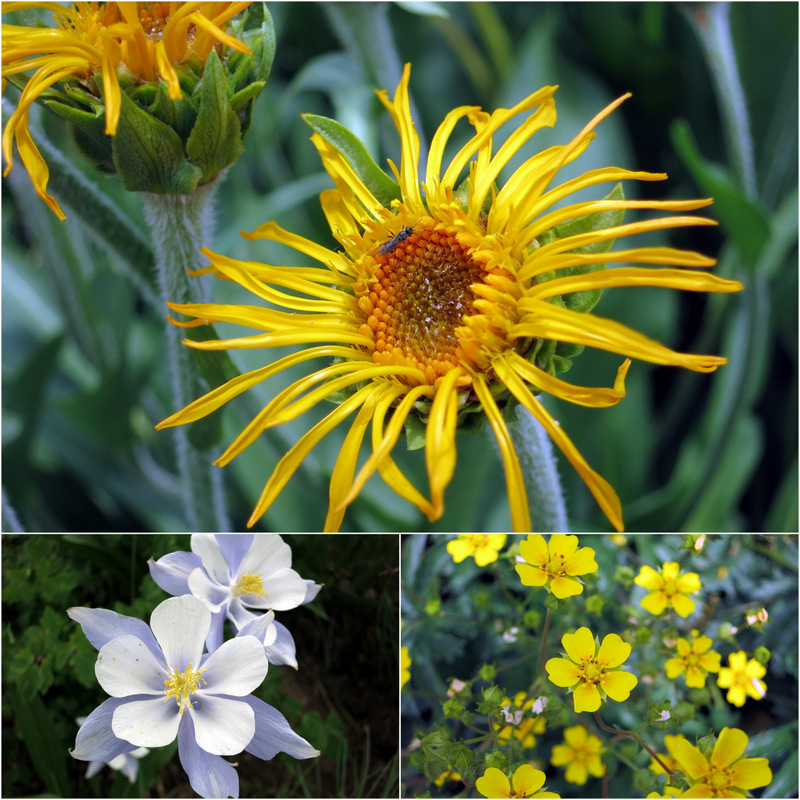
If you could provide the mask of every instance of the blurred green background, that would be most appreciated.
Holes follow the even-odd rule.
[[[137,784],[107,767],[87,781],[87,763],[72,759],[67,750],[75,746],[77,716],[86,716],[107,698],[94,674],[97,652],[66,613],[69,606],[107,608],[148,621],[155,607],[169,596],[151,580],[146,560],[191,547],[189,535],[7,535],[2,536],[2,797],[196,797],[177,758],[177,743],[153,750],[141,761]],[[325,585],[312,603],[277,615],[296,640],[298,668],[271,665],[265,681],[254,694],[286,715],[292,729],[321,751],[320,758],[299,761],[282,754],[267,762],[243,752],[237,758],[241,797],[398,797],[398,711],[395,699],[398,682],[398,539],[397,535],[355,536],[289,535],[283,539],[293,548],[293,568],[303,577]]]
[[[742,730],[750,737],[745,757],[767,757],[774,777],[770,785],[752,790],[755,797],[776,798],[797,797],[798,779],[798,536],[709,536],[699,557],[683,548],[683,537],[674,535],[630,535],[622,546],[605,535],[581,535],[578,546],[593,548],[598,571],[581,576],[586,588],[553,613],[547,641],[547,658],[560,656],[562,634],[585,625],[602,640],[613,632],[634,643],[631,655],[624,663],[640,680],[626,702],[604,702],[599,712],[606,725],[636,732],[659,753],[665,753],[664,734],[683,734],[692,742],[713,730],[717,735],[726,726]],[[525,536],[509,536],[497,562],[479,568],[471,557],[457,565],[445,549],[450,535],[414,535],[405,537],[402,547],[402,644],[410,649],[411,675],[401,697],[402,797],[480,796],[457,781],[448,781],[439,789],[429,779],[444,770],[443,762],[432,757],[425,771],[424,749],[415,741],[439,727],[448,729],[452,743],[477,741],[476,733],[487,729],[486,717],[476,713],[472,729],[444,716],[442,706],[453,678],[471,682],[485,663],[497,669],[491,683],[504,688],[510,699],[518,691],[528,691],[539,676],[541,639],[546,611],[544,589],[523,587],[508,554]],[[546,688],[540,692],[565,699],[567,723],[555,724],[553,715],[532,749],[517,750],[513,760],[532,760],[546,773],[546,788],[562,797],[604,797],[602,780],[593,777],[583,786],[565,782],[563,768],[549,765],[553,746],[563,743],[563,727],[585,724],[618,758],[607,760],[609,797],[647,797],[650,758],[630,740],[623,746],[595,725],[592,713],[575,714],[566,692],[545,681]],[[705,681],[712,694],[700,702],[682,677],[669,681],[663,667],[671,651],[661,643],[672,625],[685,639],[694,627],[713,639],[713,648],[727,667],[729,653],[745,650],[751,659],[756,648],[765,647],[772,653],[764,680],[768,692],[760,702],[749,698],[741,708],[729,704],[713,673]],[[679,561],[683,572],[697,572],[702,585],[694,612],[684,620],[669,612],[655,618],[638,605],[647,591],[630,583],[644,564],[659,570],[666,561]],[[677,719],[681,702],[695,705],[686,721],[662,731],[643,724],[649,704],[670,699]],[[764,606],[770,618],[761,631],[746,625],[745,614]],[[476,680],[465,694],[474,700],[464,704],[471,712],[491,682]],[[492,747],[471,744],[477,758],[469,774],[483,774],[483,758]],[[723,640],[718,631],[725,622],[737,628],[735,642]],[[629,584],[623,587],[618,568],[629,569]],[[646,646],[637,641],[642,631],[654,633]],[[633,768],[627,767],[621,754],[626,750]],[[556,703],[550,702],[548,714],[556,712]]]
[[[411,91],[423,148],[448,110],[463,103],[506,108],[545,84],[557,83],[557,128],[537,134],[518,158],[569,140],[609,101],[630,90],[634,96],[602,124],[592,145],[561,177],[608,165],[670,174],[667,182],[625,185],[626,196],[664,199],[716,196],[708,213],[720,221],[719,228],[681,229],[634,242],[669,243],[720,258],[715,273],[744,282],[742,294],[711,296],[646,288],[608,290],[595,313],[621,321],[680,351],[724,354],[731,362],[711,376],[635,362],[628,376],[628,397],[615,408],[599,410],[546,402],[581,453],[617,489],[629,530],[797,531],[797,409],[797,3],[734,3],[729,7],[733,46],[752,133],[753,173],[741,168],[726,126],[700,31],[709,31],[711,6],[665,3],[522,3],[372,4],[280,3],[270,7],[279,37],[273,73],[255,108],[245,154],[232,168],[218,194],[217,228],[210,247],[228,256],[277,264],[297,263],[298,254],[268,242],[246,242],[237,234],[272,219],[290,230],[334,248],[317,197],[331,185],[299,114],[309,112],[333,116],[360,136],[379,163],[399,159],[398,138],[373,89],[394,91],[404,62],[412,62]],[[147,259],[128,264],[91,236],[51,181],[70,218],[60,224],[33,192],[19,162],[2,187],[4,530],[186,530],[173,468],[172,432],[152,428],[173,410],[163,347],[164,308],[154,297]],[[433,530],[506,530],[511,526],[501,462],[493,441],[464,434],[458,437],[458,467],[445,497],[446,512]],[[324,522],[330,477],[348,422],[317,447],[258,525],[265,530],[319,530]],[[235,529],[242,528],[269,474],[285,452],[330,406],[266,434],[224,470],[227,505]],[[429,521],[375,477],[348,511],[342,530],[430,530]],[[573,469],[560,460],[572,530],[609,530],[608,522]],[[224,408],[220,452],[292,375],[272,379]],[[587,385],[610,385],[621,357],[590,350],[577,359],[567,381]],[[139,199],[81,165],[81,169],[144,230]],[[395,458],[419,488],[427,487],[423,454],[398,445]],[[59,150],[75,154],[60,120],[43,112],[40,123]],[[251,296],[226,282],[211,280],[215,302],[251,302]],[[245,371],[285,352],[233,351],[235,363]],[[223,339],[242,332],[233,326],[219,325]]]

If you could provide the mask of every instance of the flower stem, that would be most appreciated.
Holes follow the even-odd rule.
[[[654,751],[633,732],[619,730],[605,724],[601,719],[598,711],[594,712],[596,721],[601,728],[606,731],[614,734],[618,736],[633,738],[639,745],[645,749],[648,753],[662,768],[669,776],[672,781],[674,778],[674,772],[668,768]]]
[[[188,195],[152,194],[142,193],[145,215],[153,237],[159,293],[163,302],[189,303],[206,302],[208,293],[202,279],[190,277],[186,271],[202,267],[199,249],[210,236],[212,228],[211,201],[218,180]],[[223,499],[221,471],[212,464],[213,458],[209,452],[192,444],[187,426],[179,426],[170,432],[174,435],[181,489],[188,529],[199,531],[219,531],[230,530]],[[174,410],[181,409],[208,390],[193,359],[192,351],[181,343],[185,332],[166,322],[166,352],[172,379]]]
[[[531,519],[531,530],[538,532],[569,532],[565,503],[551,440],[543,427],[527,410],[519,405],[516,420],[508,427],[515,442],[528,496]]]
[[[543,631],[542,636],[541,659],[541,674],[544,675],[546,671],[546,644],[552,612],[552,610],[548,608]]]

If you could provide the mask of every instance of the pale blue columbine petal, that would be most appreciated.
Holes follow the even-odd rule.
[[[161,650],[157,643],[149,626],[143,621],[135,618],[124,616],[107,609],[96,609],[81,607],[72,607],[67,610],[68,616],[79,624],[90,643],[98,650],[113,639],[125,635],[132,635],[137,637],[150,651],[157,658],[161,658]]]
[[[242,627],[236,635],[237,638],[244,636],[254,636],[266,647],[272,645],[276,639],[278,632],[274,620],[274,612],[270,610],[266,613],[255,617]]]
[[[292,731],[286,718],[278,711],[256,697],[249,696],[242,699],[253,709],[255,716],[255,735],[244,750],[262,759],[271,759],[281,751],[297,759],[304,759],[318,756],[321,752],[314,748],[304,739]]]
[[[161,647],[167,664],[179,672],[183,672],[190,664],[198,669],[203,653],[205,640],[211,624],[211,613],[202,603],[190,595],[167,599],[156,607],[151,616],[150,624],[156,639]]]
[[[178,750],[180,762],[189,779],[192,789],[203,798],[239,798],[239,784],[237,772],[231,765],[221,757],[204,751],[197,743],[191,716],[185,715],[183,724],[180,728],[178,736]]]
[[[223,610],[216,613],[212,613],[212,620],[210,629],[206,639],[206,645],[209,652],[213,652],[221,646],[224,636],[224,625],[226,618],[226,612]]]
[[[116,736],[133,744],[150,748],[168,745],[176,738],[180,721],[184,715],[178,714],[178,704],[172,699],[160,698],[130,701],[117,708],[112,717],[112,730]]]
[[[192,534],[191,543],[192,551],[200,556],[203,567],[211,579],[222,585],[229,586],[232,582],[232,571],[214,535],[206,533]]]
[[[137,637],[126,635],[114,639],[101,648],[95,667],[95,672],[99,683],[106,692],[113,697],[127,697],[137,694],[162,694],[164,690],[164,658],[156,659]]]
[[[208,576],[205,570],[202,566],[192,571],[187,582],[192,595],[203,601],[212,613],[226,611],[231,595],[230,590],[227,585],[223,586]]]
[[[263,647],[255,637],[249,636],[229,640],[208,656],[203,665],[203,677],[205,684],[198,690],[200,694],[228,695],[236,697],[246,695],[253,691],[263,682],[268,670],[268,664]]]
[[[265,651],[270,664],[279,665],[285,664],[297,669],[298,665],[296,658],[296,647],[292,636],[286,627],[282,624],[276,621],[273,626],[277,632],[276,640],[270,645],[265,647]]]
[[[216,534],[216,541],[229,567],[232,576],[239,573],[239,568],[244,557],[253,545],[254,538],[254,534]]]
[[[306,604],[315,599],[322,587],[322,584],[316,584],[313,580],[305,579],[306,589],[306,594],[302,604]]]
[[[135,749],[135,745],[121,739],[114,734],[112,727],[113,714],[122,704],[130,702],[132,698],[111,698],[105,701],[92,712],[81,726],[77,734],[75,748],[69,752],[74,759],[85,761],[100,761],[104,763],[108,762],[120,754],[131,752]],[[144,695],[133,699],[146,699]]]
[[[242,700],[212,695],[195,696],[196,700],[191,713],[197,744],[205,751],[215,755],[235,755],[242,752],[252,739],[255,732],[255,724],[254,713],[248,704]]]
[[[180,551],[165,555],[156,562],[151,558],[148,562],[151,576],[157,585],[171,595],[179,596],[190,593],[188,585],[188,577],[191,572],[202,565],[200,557],[194,553]]]

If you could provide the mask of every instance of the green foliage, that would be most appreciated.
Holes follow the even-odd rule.
[[[492,765],[509,775],[524,762],[544,771],[546,788],[565,797],[634,797],[664,790],[665,779],[649,769],[652,753],[666,755],[665,736],[680,734],[709,754],[723,727],[743,729],[750,739],[744,758],[768,757],[774,783],[754,790],[754,796],[775,797],[796,794],[797,725],[793,710],[797,696],[797,615],[798,536],[706,535],[701,543],[692,537],[637,535],[615,544],[606,536],[581,534],[578,546],[592,548],[598,571],[582,576],[586,585],[581,594],[551,603],[546,639],[542,613],[550,596],[546,588],[524,587],[514,569],[520,537],[509,538],[497,561],[481,569],[470,558],[456,565],[446,551],[448,535],[410,536],[404,543],[402,570],[403,645],[410,649],[411,678],[402,691],[402,744],[407,750],[403,797],[427,791],[434,797],[478,796],[474,781]],[[597,713],[575,713],[572,691],[553,685],[541,665],[550,659],[563,657],[562,636],[586,625],[599,643],[614,632],[632,647],[623,667],[638,678],[629,698],[619,703],[606,697]],[[737,708],[727,701],[714,673],[707,673],[704,688],[686,686],[686,673],[667,679],[665,663],[677,655],[677,638],[691,638],[692,630],[711,637],[724,667],[730,653],[769,651],[766,697]],[[683,572],[697,572],[701,583],[692,614],[683,619],[670,608],[656,617],[639,604],[647,592],[632,582],[644,564],[658,570],[667,561],[678,561]],[[607,786],[593,776],[582,787],[566,781],[564,767],[551,766],[553,747],[564,743],[564,729],[581,724],[602,741]],[[541,718],[547,723],[532,748],[523,744],[527,724]],[[761,629],[746,624],[747,609],[766,608],[770,622]],[[447,782],[440,788],[433,781],[458,759],[461,783]],[[430,618],[423,609],[434,595],[442,600],[438,616]],[[519,716],[518,692],[535,706]],[[466,685],[455,697],[447,695],[454,678]],[[672,784],[688,788],[690,780],[677,771]],[[631,574],[625,586],[617,579],[621,569]],[[501,739],[497,732],[510,726],[511,738]],[[601,614],[589,611],[602,599]],[[716,635],[724,622],[727,639]],[[504,698],[513,698],[510,707],[501,708]]]

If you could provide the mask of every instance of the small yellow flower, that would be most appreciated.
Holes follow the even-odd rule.
[[[600,756],[604,751],[601,740],[596,736],[589,734],[583,726],[578,725],[564,730],[564,737],[566,744],[560,744],[553,747],[550,763],[555,766],[561,766],[568,765],[565,775],[566,782],[583,785],[587,782],[589,773],[596,777],[602,777],[605,773],[605,766],[602,762]]]
[[[685,740],[685,736],[682,734],[673,735],[668,733],[664,737],[664,744],[669,754],[658,753],[659,757],[666,767],[673,771],[680,770],[680,766],[674,754],[674,749],[677,742]],[[661,765],[652,757],[649,769],[659,774],[666,774]]]
[[[662,201],[613,199],[560,204],[579,190],[625,179],[662,181],[666,175],[603,167],[558,184],[558,172],[584,152],[595,135],[594,128],[626,98],[610,103],[570,141],[526,158],[500,187],[499,176],[534,133],[555,124],[554,86],[544,87],[510,108],[486,112],[474,106],[460,106],[448,113],[431,140],[426,164],[420,161],[420,143],[410,111],[408,64],[393,99],[379,94],[401,137],[399,164],[391,163],[397,182],[396,198],[377,197],[348,158],[316,131],[311,138],[336,186],[319,197],[337,246],[329,248],[267,223],[245,236],[281,243],[316,261],[318,266],[294,267],[236,260],[204,249],[214,273],[243,287],[259,300],[252,305],[169,304],[171,309],[194,319],[180,324],[237,323],[255,330],[255,335],[223,340],[185,342],[195,349],[263,348],[264,364],[205,395],[160,423],[157,428],[186,424],[210,414],[236,396],[287,369],[327,359],[277,394],[214,463],[224,467],[270,427],[287,424],[333,397],[340,403],[312,426],[276,465],[247,524],[251,527],[270,506],[307,455],[335,427],[354,416],[332,473],[326,530],[338,530],[347,507],[377,471],[391,488],[435,522],[444,512],[445,491],[453,477],[457,459],[457,430],[467,407],[481,411],[497,439],[504,467],[513,530],[530,531],[531,522],[523,473],[502,407],[517,402],[539,423],[577,471],[614,527],[623,530],[621,503],[611,486],[589,465],[538,397],[542,392],[579,405],[600,408],[616,404],[625,396],[624,379],[633,358],[710,373],[727,362],[723,357],[677,353],[618,323],[571,307],[559,297],[623,286],[650,286],[705,292],[735,292],[743,285],[699,271],[715,262],[696,253],[658,246],[607,251],[610,241],[676,226],[716,224],[710,219],[683,213],[709,205],[710,200]],[[579,387],[562,380],[540,349],[544,341],[595,347],[624,355],[612,387]],[[412,484],[390,456],[412,421],[423,439],[429,496]],[[638,221],[555,239],[554,229],[599,213],[646,209],[681,212],[676,216]],[[450,147],[452,130],[462,119],[473,127],[472,135],[457,151]],[[521,113],[525,118],[496,150],[497,130]],[[360,448],[370,424],[372,452],[356,473]],[[276,360],[269,353],[285,345],[304,348]],[[589,264],[644,264],[581,272]]]
[[[401,688],[407,683],[411,676],[410,673],[410,668],[412,661],[409,655],[408,647],[403,646],[401,649]]]
[[[767,688],[765,683],[759,679],[766,675],[766,667],[754,659],[748,660],[745,651],[739,651],[728,656],[728,666],[720,669],[717,681],[718,686],[729,689],[726,698],[733,705],[740,707],[744,705],[748,696],[759,701],[765,696]]]
[[[587,627],[581,627],[573,634],[565,634],[562,638],[562,644],[568,658],[551,658],[545,665],[550,681],[560,687],[571,688],[574,702],[574,710],[578,713],[585,711],[593,712],[599,709],[605,695],[616,701],[621,702],[627,699],[638,681],[635,675],[619,670],[631,652],[631,646],[623,641],[617,634],[608,634],[598,648],[593,636]]]
[[[497,560],[499,551],[505,545],[507,534],[459,534],[458,538],[448,542],[447,551],[453,558],[456,563],[460,563],[469,556],[473,556],[478,566],[485,566]]]
[[[533,748],[536,744],[535,734],[543,734],[546,728],[546,718],[540,715],[524,718],[523,712],[533,710],[534,698],[532,697],[522,705],[527,694],[524,690],[515,694],[513,703],[519,710],[513,713],[506,711],[506,720],[509,724],[493,723],[494,730],[498,731],[497,735],[501,744],[506,744],[510,741],[512,736],[521,742],[523,749]],[[511,701],[506,696],[501,705],[507,709],[511,707]],[[518,721],[509,718],[514,718],[519,714]]]
[[[435,785],[440,787],[443,786],[446,781],[461,781],[462,779],[459,773],[455,772],[449,767],[448,770],[444,771],[434,781]]]
[[[677,742],[675,746],[675,755],[681,765],[681,771],[687,775],[693,785],[680,796],[686,798],[745,798],[750,790],[768,785],[773,778],[767,758],[741,758],[748,744],[748,737],[742,730],[726,728],[721,731],[710,757],[706,756],[696,747],[686,740]]]
[[[545,773],[525,763],[517,769],[510,782],[506,775],[498,769],[493,767],[487,768],[483,775],[476,780],[476,788],[480,794],[487,798],[560,798],[558,794],[540,790],[544,783]]]
[[[583,593],[583,583],[574,577],[594,572],[599,568],[594,559],[595,551],[589,547],[578,548],[578,537],[573,535],[553,534],[548,544],[540,534],[531,534],[520,545],[520,552],[526,563],[518,564],[515,568],[524,586],[544,586],[559,599]]]
[[[647,589],[650,593],[641,600],[640,605],[646,610],[655,615],[660,615],[668,607],[674,608],[677,614],[684,618],[691,614],[695,609],[695,602],[686,595],[699,591],[701,587],[700,579],[696,573],[680,573],[678,562],[666,562],[659,573],[648,566],[643,566],[634,581],[638,585]]]
[[[685,672],[686,687],[700,688],[705,686],[708,672],[718,673],[720,669],[720,654],[710,649],[713,640],[706,636],[699,636],[695,629],[692,633],[691,643],[682,637],[677,640],[678,656],[669,659],[665,664],[667,678],[674,679]]]
[[[139,2],[77,2],[69,6],[54,2],[5,2],[2,13],[34,8],[53,11],[55,27],[2,26],[2,74],[4,87],[7,78],[36,69],[22,91],[15,111],[10,117],[2,136],[2,150],[7,165],[4,176],[13,168],[12,151],[15,138],[21,159],[38,194],[61,219],[66,218],[56,201],[46,190],[50,171],[30,135],[28,116],[31,103],[50,92],[55,83],[69,84],[88,98],[94,96],[96,105],[105,110],[105,134],[113,137],[117,131],[122,103],[120,79],[135,84],[165,81],[171,101],[181,99],[182,93],[176,66],[192,61],[203,64],[211,51],[221,44],[244,53],[251,52],[246,45],[224,31],[226,24],[251,3],[247,2],[187,2],[183,3]],[[95,75],[101,78],[102,94],[95,82]]]

